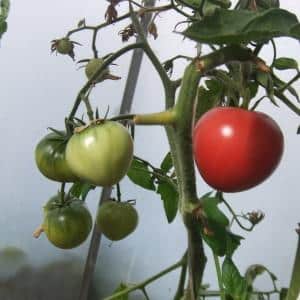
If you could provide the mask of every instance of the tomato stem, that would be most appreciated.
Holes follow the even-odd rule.
[[[120,202],[121,202],[121,195],[120,184],[118,183],[116,184],[117,192],[117,201]]]
[[[295,259],[293,271],[289,289],[288,293],[287,298],[286,300],[295,300],[299,299],[300,293],[300,284],[299,286],[300,278],[300,224],[299,226],[298,239],[298,245]]]
[[[157,274],[149,278],[142,282],[127,288],[121,291],[103,299],[104,300],[109,300],[118,299],[136,290],[141,290],[145,289],[146,286],[160,278],[176,269],[180,267],[186,263],[186,254],[184,254],[182,258],[176,263],[169,267],[163,270]]]
[[[225,300],[226,299],[225,296],[224,289],[222,281],[222,274],[220,265],[219,258],[214,252],[213,254],[215,265],[216,270],[217,274],[219,288],[220,292],[220,296],[221,300]]]
[[[65,203],[65,189],[66,183],[64,182],[62,182],[61,187],[61,199],[60,197],[61,201],[61,204],[64,205]]]

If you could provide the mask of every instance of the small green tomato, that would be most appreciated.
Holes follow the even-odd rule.
[[[113,241],[117,241],[123,239],[132,233],[136,228],[138,224],[138,215],[136,210],[130,203],[126,202],[118,202],[110,200],[102,204],[97,214],[96,223],[99,228],[104,235],[109,239]]]
[[[90,59],[85,68],[85,73],[88,79],[90,79],[101,66],[103,64],[104,60],[101,58],[93,58],[95,59]],[[97,78],[95,81],[98,82],[100,82],[104,80],[105,75],[109,74],[109,69],[107,68],[106,67]]]

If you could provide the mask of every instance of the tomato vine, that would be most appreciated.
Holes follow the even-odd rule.
[[[117,186],[117,201],[106,202],[99,208],[97,223],[105,235],[113,240],[120,240],[134,231],[138,218],[134,208],[130,204],[122,202],[119,181],[127,174],[133,183],[158,193],[162,199],[168,222],[172,222],[179,209],[187,231],[187,252],[179,262],[141,283],[130,287],[121,285],[116,293],[104,300],[118,299],[136,290],[141,290],[146,298],[150,299],[145,289],[147,285],[175,269],[181,267],[182,271],[174,300],[195,300],[200,297],[219,296],[223,299],[246,300],[257,293],[253,286],[254,278],[266,271],[275,283],[274,275],[264,267],[252,267],[252,275],[240,273],[232,258],[243,238],[230,230],[234,221],[245,231],[252,231],[265,217],[260,211],[238,215],[224,198],[223,192],[235,192],[254,187],[272,174],[281,158],[283,139],[275,161],[260,179],[257,170],[262,164],[262,157],[250,154],[263,147],[263,155],[270,155],[270,150],[274,145],[274,139],[267,140],[272,146],[265,151],[262,141],[271,134],[260,129],[263,135],[257,143],[252,144],[246,139],[253,140],[257,133],[248,134],[259,121],[251,119],[250,125],[240,134],[247,139],[239,138],[242,144],[250,144],[244,155],[251,177],[237,171],[238,176],[247,182],[237,186],[231,173],[222,175],[225,168],[240,168],[239,161],[227,160],[228,165],[220,165],[217,158],[221,156],[224,161],[229,154],[223,150],[232,143],[231,137],[236,134],[230,123],[223,122],[217,131],[225,131],[222,140],[217,140],[215,131],[206,129],[207,140],[196,149],[198,141],[194,134],[196,121],[203,121],[210,112],[218,110],[231,107],[240,114],[247,112],[247,116],[258,115],[254,111],[264,99],[268,99],[276,106],[279,100],[295,113],[300,116],[300,106],[289,99],[290,94],[299,102],[298,94],[292,86],[300,77],[297,61],[291,58],[278,57],[274,39],[283,36],[299,39],[300,23],[295,15],[279,7],[279,1],[267,0],[240,0],[232,9],[232,2],[225,0],[173,0],[165,5],[148,7],[143,3],[128,1],[128,12],[118,17],[117,5],[122,1],[110,1],[105,15],[106,21],[96,26],[87,25],[84,19],[79,22],[78,27],[67,32],[64,38],[52,40],[52,50],[64,55],[69,55],[74,59],[77,42],[70,40],[71,36],[82,31],[92,31],[91,47],[94,56],[87,60],[86,73],[88,80],[80,90],[69,114],[65,121],[67,137],[64,137],[66,161],[65,172],[68,166],[72,172],[64,178],[57,169],[50,169],[59,159],[52,153],[57,152],[57,147],[50,153],[52,164],[43,164],[46,160],[44,152],[38,157],[37,164],[43,174],[50,179],[62,182],[60,209],[68,209],[77,203],[86,220],[86,229],[79,242],[84,241],[90,229],[89,214],[83,204],[89,191],[97,186],[106,187]],[[148,114],[129,114],[100,119],[89,101],[93,89],[104,80],[119,80],[120,78],[109,73],[109,66],[125,53],[138,48],[146,54],[160,78],[164,89],[165,111]],[[192,57],[180,54],[162,63],[151,47],[144,33],[141,23],[145,15],[152,16],[147,30],[156,39],[159,34],[155,21],[158,14],[173,10],[185,18],[186,29],[179,34],[199,44],[207,44],[211,52]],[[170,149],[159,168],[132,153],[131,138],[125,126],[160,125],[165,127]],[[119,32],[124,43],[134,36],[138,36],[137,41],[103,57],[99,57],[96,43],[99,30],[128,18],[132,22]],[[203,161],[213,160],[211,169],[221,183],[214,185],[213,181],[206,180],[211,186],[217,188],[215,195],[209,193],[199,197],[196,190],[196,177],[194,165],[194,158],[204,179],[203,165],[199,161],[205,150],[209,154]],[[203,276],[207,260],[204,250],[204,242],[210,247],[214,256],[220,291],[210,293],[203,286]],[[174,64],[179,57],[185,59],[187,63],[182,79],[171,79]],[[259,55],[261,50],[270,41],[274,53],[273,62],[269,66]],[[286,83],[278,78],[275,70],[295,70],[296,74]],[[86,106],[88,123],[75,117],[82,102]],[[71,239],[75,231],[66,237],[66,248],[77,246],[79,241]],[[218,206],[224,203],[232,216],[231,222]],[[74,182],[68,193],[64,193],[65,182]],[[251,223],[248,228],[241,223],[240,217]],[[274,290],[264,294],[281,293],[274,284]],[[234,187],[226,188],[225,179],[229,180]],[[44,222],[46,234],[50,232],[49,223]],[[265,95],[257,99],[259,87]],[[213,151],[217,153],[216,157],[209,156]],[[63,138],[55,136],[55,143]],[[221,266],[219,257],[225,257]],[[242,126],[240,119],[236,131]],[[274,121],[269,127],[277,127]],[[205,135],[201,131],[199,140]],[[211,136],[216,139],[211,143]],[[117,134],[113,128],[120,130]],[[65,246],[58,241],[57,245]],[[189,276],[186,284],[187,271]],[[204,86],[202,79],[206,79]],[[45,213],[46,220],[49,215]]]

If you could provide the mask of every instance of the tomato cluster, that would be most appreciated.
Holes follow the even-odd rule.
[[[110,186],[119,182],[126,174],[130,166],[133,155],[133,142],[129,133],[125,127],[118,122],[108,121],[100,121],[102,122],[93,124],[74,133],[69,139],[63,134],[55,133],[51,133],[42,139],[36,147],[35,156],[37,165],[42,174],[50,179],[61,182],[68,182],[83,181],[91,183],[98,186]]]
[[[52,180],[60,182],[84,182],[99,186],[111,186],[117,184],[126,174],[131,164],[133,156],[133,142],[131,136],[126,128],[118,122],[102,120],[94,122],[75,131],[72,136],[67,136],[65,132],[55,131],[44,137],[38,144],[35,151],[35,157],[38,168],[43,175]],[[42,228],[50,242],[59,248],[68,249],[78,246],[85,241],[91,230],[92,224],[92,218],[83,201],[64,193],[60,193],[50,199],[44,208],[44,219]],[[137,213],[129,203],[110,202],[104,204],[97,217],[97,222],[105,235],[112,240],[119,240],[125,237],[133,231],[137,225]]]
[[[276,168],[280,161],[282,156],[284,146],[283,135],[279,127],[275,121],[265,114],[260,112],[248,111],[240,108],[228,107],[218,107],[207,111],[198,121],[194,129],[193,138],[193,145],[195,160],[199,171],[204,180],[211,186],[217,190],[225,192],[237,192],[246,190],[259,184],[269,177]]]

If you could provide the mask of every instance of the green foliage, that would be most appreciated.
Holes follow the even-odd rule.
[[[250,295],[249,291],[250,291],[249,287],[245,278],[242,276],[233,262],[231,258],[227,257],[226,257],[223,263],[222,268],[222,280],[224,285],[226,296],[228,296],[235,300],[245,300],[249,299]]]
[[[131,166],[128,172],[127,171],[127,175],[132,182],[146,189],[155,191],[154,179],[148,164],[145,162],[135,159],[133,159]]]
[[[179,195],[177,189],[177,182],[175,177],[168,173],[172,172],[173,167],[173,163],[172,158],[169,151],[161,163],[160,168],[156,168],[146,161],[140,159],[136,157],[134,158],[131,166],[127,174],[130,180],[137,185],[149,190],[156,191],[160,195],[168,222],[171,223],[175,218],[177,214],[178,208]]]
[[[298,65],[297,61],[291,58],[282,57],[275,60],[273,65],[276,69],[281,70],[294,69],[298,70]]]
[[[263,275],[261,274],[267,273],[272,281],[273,284],[275,289],[276,289],[275,281],[277,281],[277,277],[264,266],[259,264],[255,264],[248,267],[245,273],[245,278],[249,286],[253,287],[254,282],[258,276]]]
[[[218,105],[221,101],[223,93],[223,86],[222,84],[219,80],[213,79],[209,80],[206,80],[205,83],[207,88],[200,86],[198,90],[198,98],[196,110],[196,114],[195,118],[196,120],[200,118],[203,114],[213,107]]]
[[[157,193],[159,193],[163,202],[166,215],[168,222],[170,223],[175,219],[178,209],[178,202],[179,198],[178,193],[174,186],[168,182],[167,181],[163,181],[158,184],[157,191]]]
[[[7,30],[7,24],[6,19],[7,19],[10,6],[10,1],[8,0],[0,0],[0,40],[2,36]]]
[[[202,224],[201,229],[202,236],[205,241],[215,254],[219,256],[223,256],[226,255],[230,257],[232,256],[234,252],[240,244],[240,241],[244,238],[229,231],[229,225],[230,223],[226,215],[219,209],[220,199],[217,197],[212,197],[208,194],[201,198],[201,206],[202,211],[200,212],[199,219]]]
[[[87,196],[90,191],[95,189],[97,187],[93,185],[92,184],[80,182],[75,182],[71,187],[69,193],[76,198],[80,199],[84,201],[86,201],[85,200]]]
[[[258,12],[243,10],[236,10],[216,9],[213,15],[204,17],[201,21],[193,23],[188,29],[183,32],[185,36],[200,43],[219,44],[232,44],[247,43],[253,41],[262,42],[276,37],[285,36],[300,38],[300,29],[298,19],[294,14],[282,9],[274,8]]]

